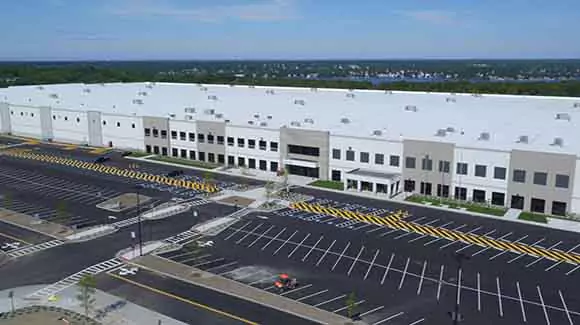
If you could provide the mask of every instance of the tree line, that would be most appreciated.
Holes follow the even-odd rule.
[[[160,82],[249,85],[266,86],[282,86],[316,88],[370,89],[462,93],[532,95],[580,97],[580,81],[542,82],[471,82],[467,81],[429,82],[395,82],[376,84],[364,81],[334,80],[314,80],[279,78],[274,79],[266,78],[240,78],[233,75],[228,75],[213,73],[198,74],[178,73],[162,73],[140,68],[120,68],[100,67],[88,65],[43,66],[27,65],[0,65],[0,87],[23,85],[69,83],[99,83],[122,82]]]

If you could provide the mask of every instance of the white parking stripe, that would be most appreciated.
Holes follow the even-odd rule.
[[[360,315],[358,316],[363,317],[378,311],[384,309],[384,306],[381,306],[374,308],[370,310],[360,314]]]
[[[262,251],[266,248],[283,233],[286,229],[286,227],[284,228],[267,243],[261,248]]]
[[[354,267],[354,266],[358,260],[364,249],[364,246],[362,246],[360,250],[350,267],[347,273],[347,274],[349,277],[351,273]]]
[[[480,279],[480,274],[478,271],[477,276],[477,305],[478,311],[481,311],[481,296]]]
[[[424,321],[425,319],[426,318],[422,318],[409,324],[410,325],[416,325]]]
[[[357,231],[364,228],[371,226],[373,224],[365,224],[363,225],[358,227],[353,229],[353,230]]]
[[[216,259],[199,263],[192,265],[192,267],[196,268],[203,265],[210,264],[216,262],[222,261],[226,259],[223,258],[220,258]]]
[[[349,241],[348,243],[343,250],[336,261],[331,270],[332,271],[334,271],[335,268],[338,264],[344,254],[349,247],[351,243]]]
[[[280,295],[283,296],[287,295],[291,293],[306,289],[312,286],[312,284],[308,284],[306,285],[300,286],[297,288],[281,293]]]
[[[420,236],[410,240],[408,243],[411,243],[426,237],[430,236],[432,235],[426,234],[421,236]],[[452,221],[450,222],[449,222],[443,225],[436,227],[438,228],[442,228],[448,225],[453,223],[453,221]],[[437,220],[439,220],[438,218]]]
[[[346,309],[349,308],[349,305],[347,305],[332,311],[333,313],[337,313]],[[357,306],[365,302],[364,298],[363,300],[358,301],[353,304],[355,306]]]
[[[344,294],[333,298],[319,303],[313,306],[315,307],[319,307],[321,306],[329,303],[343,298],[346,297],[346,294]]]
[[[225,238],[224,237],[224,241],[227,241],[228,240],[236,234],[247,226],[252,222],[250,221],[240,228],[237,228],[235,231]]]
[[[293,250],[291,251],[287,257],[290,258],[302,245],[307,239],[308,238],[309,238],[311,234],[309,232],[302,240],[301,242],[297,244]]]
[[[316,247],[324,237],[325,236],[321,236],[318,240],[311,248],[306,255],[302,258],[302,262],[306,262],[305,261],[311,253]]]
[[[321,263],[324,258],[328,253],[333,246],[335,244],[336,240],[333,240],[333,241],[326,250],[317,262],[316,265],[317,267]]]
[[[444,239],[444,237],[441,237],[434,239],[424,244],[424,246],[427,246],[436,242]],[[462,225],[453,229],[452,230],[454,231],[464,227],[466,225]],[[495,233],[495,230],[494,231]]]
[[[276,279],[279,276],[274,275],[270,275],[270,276],[265,277],[250,283],[248,285],[252,286],[253,285],[264,282],[264,281]]]
[[[379,325],[384,323],[390,320],[400,316],[404,314],[404,312],[399,312],[399,313],[392,315],[384,319],[374,323],[371,325]]]
[[[529,263],[525,266],[526,268],[531,266],[537,263],[546,257],[540,257],[536,259],[536,260]],[[548,248],[547,249],[547,250],[551,250],[555,248],[557,246],[563,242],[561,241],[559,241],[559,242],[553,245]]]
[[[254,233],[255,231],[256,230],[263,225],[263,223],[259,223],[255,228],[248,232],[241,238],[237,241],[234,243],[239,244],[246,238],[250,235]]]
[[[550,321],[548,315],[546,307],[544,303],[543,297],[541,293],[541,290],[539,286],[535,286],[537,287],[537,290],[540,300],[547,324],[548,325],[550,325]]]
[[[511,252],[507,250],[504,250],[489,258],[489,260],[492,260],[500,256],[509,252]],[[528,237],[528,235],[526,235],[517,240],[512,242],[513,243],[518,243],[522,240]]]
[[[521,254],[512,259],[507,262],[508,264],[513,262],[521,258],[521,257],[529,255],[524,253],[525,254]],[[545,238],[543,238],[530,245],[532,247],[545,240]]]
[[[394,259],[395,255],[393,252],[392,254],[389,261],[382,278],[381,280],[381,284],[382,286],[390,269],[392,263]]]
[[[366,280],[373,266],[380,251],[381,250],[377,249],[375,254],[373,258],[365,275],[363,280]]]
[[[238,263],[239,262],[236,261],[232,262],[224,264],[214,267],[204,270],[207,272],[212,272],[216,270],[216,269],[220,269],[226,267],[228,267],[234,265]]]
[[[563,296],[562,292],[559,290],[558,290],[560,298],[570,325],[574,325],[569,311],[566,303]]]
[[[384,230],[385,229],[384,227],[376,226],[377,227],[371,230],[365,232],[368,234],[369,234],[376,231],[380,230]]]
[[[555,263],[551,266],[545,269],[545,271],[548,271],[562,263],[563,263],[563,261],[559,261],[561,262]],[[568,253],[569,253],[573,251],[577,248],[580,247],[580,244],[577,244],[577,245],[570,249],[565,252]]]
[[[422,286],[424,278],[425,270],[426,272],[427,261],[425,260],[423,264],[422,273],[421,271],[421,276],[417,292],[417,295],[420,295],[422,288]]]
[[[398,289],[400,290],[402,288],[405,278],[410,261],[410,258],[408,258],[404,269]]]
[[[254,240],[248,247],[251,247],[265,235],[273,228],[274,228],[274,225],[273,225],[269,228],[263,233]]]
[[[478,255],[483,252],[486,251],[492,247],[489,246],[484,248],[479,251],[475,252],[472,256],[472,257]],[[509,233],[502,236],[493,240],[500,240],[511,235],[514,232],[509,232]],[[523,237],[526,238],[529,236],[527,235]],[[492,237],[491,239],[493,239]]]
[[[393,238],[396,240],[397,240],[410,235],[414,235],[417,233],[411,232],[406,232],[402,234]]]
[[[526,321],[527,323],[527,319],[525,311],[524,305],[520,288],[519,282],[516,281],[516,286],[518,294],[521,311],[524,324]]]
[[[580,265],[577,266],[571,270],[566,273],[565,274],[565,275],[569,275],[571,274],[580,268]]]
[[[503,317],[503,309],[501,296],[500,281],[498,277],[496,277],[497,290],[498,304],[499,313],[500,317]]]
[[[391,230],[386,232],[379,235],[379,237],[383,237],[394,232],[401,231],[398,229],[393,229]]]
[[[440,297],[441,288],[443,283],[443,277],[444,269],[444,265],[441,265],[440,272],[439,280],[438,284],[437,293],[437,301],[439,301]]]
[[[455,251],[455,253],[458,253],[468,248],[473,246],[474,245],[473,243],[468,245],[467,245]],[[467,234],[471,234],[476,231],[482,228],[481,226],[478,227],[466,233]]]
[[[303,297],[296,299],[296,301],[300,301],[305,300],[312,297],[325,293],[329,291],[328,289],[325,289],[320,291]]]
[[[457,291],[456,304],[459,305],[460,305],[461,295],[462,275],[462,268],[459,268],[458,271]]]
[[[293,231],[295,232],[283,242],[281,246],[277,247],[279,248],[277,249],[273,252],[273,255],[275,255],[279,252],[281,248],[285,246],[288,241],[299,231]]]

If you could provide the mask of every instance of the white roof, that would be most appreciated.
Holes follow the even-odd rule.
[[[81,110],[98,110],[103,112],[130,115],[169,117],[173,113],[176,119],[186,119],[185,107],[196,108],[193,120],[230,120],[230,124],[249,126],[248,121],[254,121],[254,126],[259,126],[261,122],[266,122],[266,128],[278,128],[283,126],[330,131],[334,135],[354,136],[393,140],[418,139],[453,142],[459,146],[508,150],[513,148],[580,154],[580,98],[498,95],[485,95],[406,92],[394,91],[390,92],[369,90],[321,89],[245,86],[150,83],[118,83],[114,84],[73,84],[11,87],[0,92],[0,99],[14,104]],[[453,132],[444,132],[446,136],[436,136],[438,129],[454,128]],[[516,143],[520,136],[528,136],[528,144]],[[553,146],[554,138],[562,138],[563,146]],[[489,140],[478,140],[483,132],[489,133]],[[206,114],[207,109],[213,109],[215,114]],[[348,119],[349,123],[342,123],[341,119]],[[142,105],[133,102],[141,99]],[[380,135],[372,135],[376,131],[380,131]],[[559,113],[561,119],[555,119]]]

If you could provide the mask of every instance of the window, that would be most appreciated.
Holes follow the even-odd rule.
[[[554,215],[565,216],[567,211],[567,206],[566,202],[553,201],[552,204],[552,212],[551,210],[552,215]]]
[[[414,157],[406,157],[405,160],[405,168],[413,169],[416,168],[416,158]]]
[[[449,197],[449,185],[445,185],[439,184],[437,186],[437,196],[440,197]]]
[[[276,142],[270,142],[270,150],[274,152],[277,152],[278,150],[278,143]]]
[[[153,137],[159,137],[159,130],[154,128],[153,131]]]
[[[487,169],[485,165],[475,165],[475,176],[478,177],[486,177],[486,173]]]
[[[225,162],[225,156],[222,154],[218,154],[218,163],[220,164],[224,164]]]
[[[338,160],[342,159],[341,158],[341,153],[340,149],[332,149],[332,158]]]
[[[467,188],[463,187],[455,187],[454,194],[454,198],[457,200],[463,200],[463,201],[467,200]]]
[[[244,142],[245,144],[244,138],[238,138],[237,141],[238,147],[243,148],[244,146]]]
[[[224,143],[224,136],[217,136],[217,144],[219,145],[223,145]]]
[[[188,136],[190,142],[194,142],[195,140],[195,133],[190,132],[189,131]]]
[[[182,141],[186,141],[186,132],[181,132],[179,134],[181,142]]]
[[[547,185],[547,173],[543,172],[534,172],[533,179],[533,184],[538,185]]]
[[[51,116],[53,117],[53,120],[56,120],[56,115]],[[13,111],[11,111],[12,116],[13,115]]]
[[[474,189],[473,192],[473,196],[472,198],[474,202],[483,203],[485,202],[485,197],[486,193],[484,190],[480,190]]]
[[[256,167],[256,160],[253,158],[249,158],[248,161],[248,167],[251,169],[255,169]]]
[[[260,160],[259,163],[259,169],[262,170],[266,171],[267,169],[267,161],[265,160]]]
[[[439,160],[439,172],[445,173],[449,173],[450,171],[450,163],[449,161]]]
[[[496,192],[492,192],[492,195],[491,204],[498,206],[504,206],[505,204],[505,194],[503,193]]]
[[[146,145],[146,153],[151,153],[151,145]]]
[[[331,180],[336,181],[341,181],[341,171],[339,170],[332,170],[331,173]]]
[[[165,147],[163,147],[162,146],[161,151],[162,156],[167,156],[168,154],[168,149]]]
[[[468,164],[466,163],[458,162],[456,168],[456,173],[460,175],[467,175],[468,173]]]
[[[414,192],[415,190],[416,185],[414,180],[404,180],[404,191],[407,192]]]
[[[30,116],[33,117],[34,117],[34,113],[30,113]]]
[[[159,154],[159,148],[158,146],[154,146],[153,149],[153,153],[155,154]]]
[[[178,155],[178,149],[176,148],[172,148],[172,155],[173,157],[177,157]]]
[[[360,162],[365,163],[369,163],[369,153],[367,152],[360,152]]]
[[[517,195],[512,195],[511,198],[511,206],[509,207],[516,209],[523,210],[524,206],[524,197]]]
[[[76,120],[77,123],[80,123],[80,118],[77,117]],[[134,129],[134,124],[133,127]]]
[[[162,139],[166,139],[167,137],[167,131],[165,130],[161,130],[161,137]]]
[[[422,160],[422,170],[424,170],[431,171],[433,166],[433,162],[431,158],[427,157],[424,157]]]
[[[196,152],[194,150],[190,150],[189,153],[189,158],[192,160],[196,160]]]
[[[119,127],[120,127],[120,122],[116,122],[116,126]]]
[[[524,183],[525,183],[526,173],[526,171],[524,170],[515,169],[513,172],[513,179],[512,177],[513,182]]]
[[[375,164],[380,165],[384,165],[384,154],[376,153],[375,156]]]
[[[207,137],[207,143],[212,144],[214,143],[214,135],[212,134],[208,134]]]
[[[66,115],[64,118],[65,121],[68,121],[68,117]]]
[[[545,211],[545,200],[536,198],[531,198],[531,202],[530,209],[531,212],[544,213]]]
[[[208,161],[212,163],[215,163],[215,154],[213,153],[208,153]]]
[[[228,166],[234,166],[235,164],[235,157],[230,155],[228,155]]]
[[[181,158],[187,158],[187,151],[186,149],[182,149],[181,148],[180,153]]]
[[[205,152],[199,151],[198,154],[198,160],[201,161],[205,161]]]
[[[347,150],[346,153],[346,160],[349,161],[354,161],[355,156],[355,152],[351,150]]]
[[[177,131],[173,130],[169,133],[171,134],[171,139],[172,139],[176,140],[177,138]]]
[[[199,143],[203,143],[205,142],[205,138],[204,134],[200,133],[198,133],[197,138],[197,139]]]
[[[506,176],[506,168],[502,167],[494,167],[494,179],[496,179],[505,180]]]
[[[314,147],[298,145],[288,145],[288,152],[292,154],[298,154],[303,155],[314,156],[318,157],[320,155],[320,151],[318,147]]]
[[[421,182],[420,185],[420,194],[429,196],[432,195],[432,184],[429,182]]]
[[[401,166],[400,165],[400,157],[397,155],[390,155],[390,166],[397,167]]]
[[[132,123],[131,126],[134,130],[136,127],[135,123]],[[78,122],[78,117],[77,120]]]
[[[238,157],[238,166],[245,166],[245,158],[243,157]]]
[[[248,148],[253,149],[255,148],[255,140],[253,139],[248,139]]]
[[[227,137],[227,145],[230,146],[234,146],[234,138],[232,137]]]
[[[273,161],[271,162],[270,163],[270,171],[275,172],[279,171],[278,170],[278,162]]]
[[[263,140],[260,140],[259,143],[259,149],[261,150],[265,150],[263,151],[267,150],[267,142]]]
[[[145,136],[148,137],[151,135],[151,131],[150,128],[145,128],[144,131]],[[78,119],[77,120],[78,122]]]
[[[569,176],[567,175],[560,174],[556,174],[555,183],[555,187],[562,188],[568,188],[569,186]]]

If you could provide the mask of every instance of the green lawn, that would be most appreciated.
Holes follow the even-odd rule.
[[[318,180],[309,184],[309,185],[319,187],[337,190],[344,190],[344,185],[342,182],[325,180]]]
[[[195,167],[207,169],[213,169],[219,167],[219,165],[205,162],[196,161],[185,159],[171,157],[161,156],[157,156],[146,159],[149,160],[159,161],[173,163],[182,165]]]
[[[518,215],[518,219],[523,220],[531,221],[541,223],[546,223],[548,222],[547,215],[535,213],[527,212],[521,212],[519,216]]]
[[[134,157],[138,158],[148,156],[152,154],[150,154],[145,152],[139,151],[131,151],[131,155],[130,153],[129,157]]]
[[[425,202],[429,202],[431,206],[440,206],[445,205],[450,208],[457,209],[464,208],[468,211],[473,212],[498,216],[503,216],[507,210],[507,209],[501,207],[497,207],[489,206],[473,203],[465,202],[461,202],[449,199],[442,199],[434,197],[429,197],[418,195],[412,195],[406,199],[406,201],[418,203],[425,204]]]

